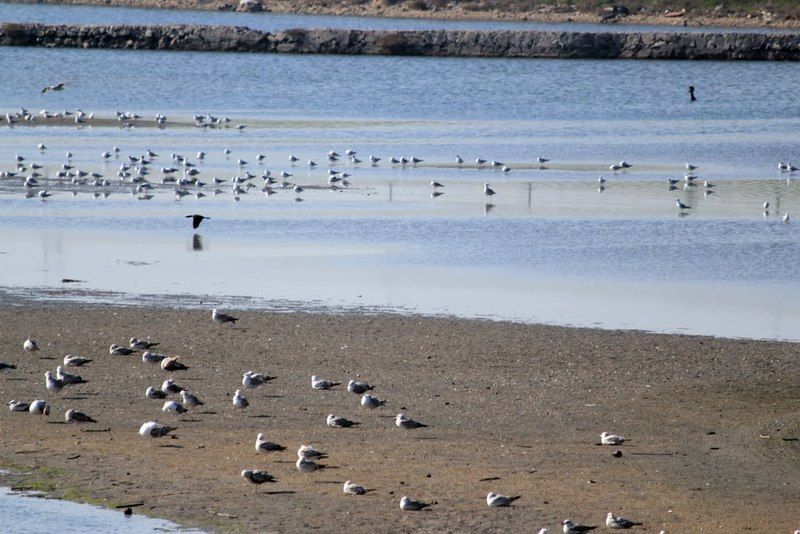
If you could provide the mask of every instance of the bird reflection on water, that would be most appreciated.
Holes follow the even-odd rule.
[[[192,241],[192,250],[195,251],[203,251],[204,248],[203,245],[202,237],[198,234],[193,234]]]

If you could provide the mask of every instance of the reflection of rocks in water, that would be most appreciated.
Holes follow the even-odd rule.
[[[202,251],[203,249],[203,244],[201,236],[198,234],[194,234],[192,240],[192,250],[195,251]]]

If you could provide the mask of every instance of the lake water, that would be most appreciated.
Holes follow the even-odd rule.
[[[157,532],[198,532],[194,530],[186,530],[171,522],[135,515],[125,517],[121,511],[114,511],[94,506],[52,499],[38,498],[22,493],[18,493],[0,487],[0,515],[2,522],[0,529],[4,534],[42,534],[54,532],[69,533],[101,532],[111,534],[141,534]]]
[[[182,10],[165,10],[110,7],[0,3],[0,21],[31,22],[63,24],[197,24],[243,26],[265,31],[275,31],[296,28],[388,29],[399,30],[432,29],[543,30],[554,31],[593,31],[616,32],[655,31],[753,32],[786,33],[793,30],[756,29],[738,29],[710,27],[656,26],[620,24],[595,24],[436,20],[416,19],[326,16],[262,13],[244,13]]]
[[[22,73],[0,87],[1,111],[81,108],[108,119],[116,109],[169,115],[168,127],[50,126],[0,128],[0,170],[13,170],[15,153],[44,165],[40,172],[51,177],[71,150],[75,167],[112,178],[107,188],[46,181],[54,197],[25,199],[20,179],[0,180],[0,267],[8,296],[33,295],[71,299],[149,302],[201,306],[390,310],[549,323],[759,338],[800,339],[800,265],[800,192],[791,175],[777,171],[778,161],[799,161],[800,102],[789,88],[798,68],[791,63],[486,59],[314,56],[13,48],[0,48],[0,60],[9,72]],[[160,167],[171,165],[170,152],[183,153],[198,164],[202,181],[242,174],[236,159],[248,159],[251,172],[292,173],[287,180],[306,189],[301,195],[282,189],[268,197],[254,188],[234,202],[229,184],[201,189],[207,197],[175,199],[172,186],[160,186]],[[151,178],[157,186],[152,200],[141,200],[114,177],[120,162],[149,148],[158,153]],[[350,188],[328,190],[326,152],[347,149],[384,158],[378,166],[340,161],[330,166],[349,173]],[[190,126],[193,113],[227,115],[248,128],[203,129]],[[682,179],[686,160],[698,165],[698,185],[669,189],[666,178]],[[195,237],[184,215],[196,212],[211,216]],[[503,160],[512,172],[473,166],[476,157]],[[390,156],[423,158],[417,166],[388,165]],[[41,87],[63,79],[69,86],[64,92],[40,94]],[[626,172],[611,172],[608,166],[624,159],[635,165]],[[106,163],[99,154],[117,144],[122,151]],[[432,199],[431,180],[445,183],[444,194]],[[696,85],[699,102],[688,103],[687,85]],[[485,181],[498,193],[488,203],[482,192]],[[675,207],[676,197],[692,207],[682,212]],[[193,156],[200,149],[209,154],[202,164]],[[551,159],[543,169],[535,162],[538,155]],[[787,211],[794,219],[787,225],[779,220]],[[601,192],[597,180],[600,173],[608,180]],[[304,163],[310,158],[320,163],[314,170]],[[467,161],[462,167],[454,163],[458,153]],[[265,155],[263,166],[255,163],[257,152]]]

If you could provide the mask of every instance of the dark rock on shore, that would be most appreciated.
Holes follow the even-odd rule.
[[[434,30],[408,31],[322,29],[296,29],[269,33],[242,27],[186,25],[141,26],[121,25],[99,26],[77,25],[50,25],[30,23],[0,23],[0,46],[26,46],[195,51],[228,51],[274,53],[396,55],[425,56],[552,58],[742,60],[800,60],[800,34],[643,32],[639,33],[520,31]]]

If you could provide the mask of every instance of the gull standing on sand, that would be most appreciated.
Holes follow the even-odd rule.
[[[600,436],[600,441],[602,445],[610,445],[614,446],[618,445],[622,445],[626,439],[622,436],[606,432],[602,432]]]
[[[486,497],[486,502],[489,507],[507,507],[511,505],[511,503],[519,499],[522,496],[511,496],[511,497],[498,494],[493,492],[489,492]]]
[[[175,413],[180,414],[184,413],[188,411],[182,404],[176,401],[166,401],[162,407],[162,412],[167,413]]]
[[[350,380],[347,388],[349,392],[357,394],[361,394],[365,393],[370,390],[374,389],[374,387],[369,385],[367,382],[361,381]]]
[[[50,405],[46,401],[37,399],[32,402],[29,407],[29,413],[42,416],[49,416],[50,412]]]
[[[297,453],[298,458],[311,459],[323,459],[327,457],[327,455],[321,451],[310,445],[301,445],[298,450]]]
[[[23,346],[24,350],[33,351],[38,351],[39,349],[38,345],[36,341],[30,337],[29,337],[24,341]]]
[[[256,439],[255,446],[256,452],[260,453],[276,451],[282,451],[286,449],[286,447],[280,445],[270,441],[266,440],[263,433],[259,433]]]
[[[232,403],[234,407],[240,409],[244,409],[248,407],[249,403],[248,401],[241,392],[242,391],[237,389],[232,399]]]
[[[66,384],[79,384],[86,383],[86,380],[80,376],[75,374],[71,374],[63,371],[63,366],[57,366],[56,371],[56,379],[60,380]]]
[[[360,402],[362,406],[366,408],[373,409],[377,408],[385,404],[387,402],[384,400],[382,400],[375,396],[368,394],[364,394],[362,397]]]
[[[317,463],[312,460],[301,457],[300,456],[296,462],[296,467],[298,471],[305,473],[310,473],[323,468],[326,466]]]
[[[176,384],[173,379],[168,379],[163,382],[161,387],[161,391],[168,394],[177,394],[181,392],[184,388]]]
[[[364,486],[360,485],[349,480],[347,480],[343,486],[343,492],[347,494],[362,495],[366,493]]]
[[[63,362],[64,366],[79,367],[84,365],[93,361],[93,360],[77,356],[73,356],[68,354],[64,356]]]
[[[247,389],[255,389],[271,380],[275,379],[276,377],[255,373],[252,371],[248,371],[243,374],[242,385]]]
[[[69,409],[65,414],[65,419],[67,423],[96,423],[97,421],[83,412],[80,412],[73,409]]]
[[[427,425],[414,420],[408,417],[405,414],[401,413],[395,417],[395,423],[398,428],[409,429],[421,428],[422,427],[427,427]]]
[[[360,424],[340,416],[336,416],[335,414],[328,414],[326,421],[327,426],[337,428],[346,428]]]
[[[239,319],[234,317],[220,312],[216,308],[212,310],[212,319],[216,322],[220,324],[231,323],[235,323]]]
[[[407,496],[403,496],[400,501],[400,509],[408,511],[419,511],[431,505],[420,501],[415,501],[411,499]]]
[[[611,529],[627,529],[633,526],[637,525],[641,525],[643,523],[637,523],[625,518],[616,516],[611,512],[607,513],[606,523],[607,527]]]
[[[319,390],[327,390],[333,387],[341,384],[341,382],[334,382],[326,380],[320,378],[316,375],[312,375],[311,380],[312,388]]]
[[[153,399],[163,399],[167,397],[167,393],[161,390],[156,389],[151,386],[146,389],[146,397]]]
[[[574,523],[571,519],[567,519],[562,522],[564,534],[576,534],[589,531],[597,528],[593,526],[587,526],[581,525]]]
[[[276,482],[276,479],[270,474],[266,471],[256,470],[244,470],[241,472],[241,476],[251,483],[255,485],[259,485],[265,483],[271,483]]]
[[[165,436],[177,428],[165,425],[164,425],[154,421],[150,421],[143,424],[139,429],[139,433],[142,437],[157,438]]]
[[[196,396],[186,390],[182,390],[180,393],[183,401],[183,406],[187,408],[191,408],[204,405],[204,403]]]
[[[109,351],[111,355],[130,355],[137,350],[124,347],[120,346],[116,344],[111,344]]]
[[[50,371],[45,372],[46,388],[50,391],[55,392],[59,392],[68,384],[56,378],[53,378]]]

